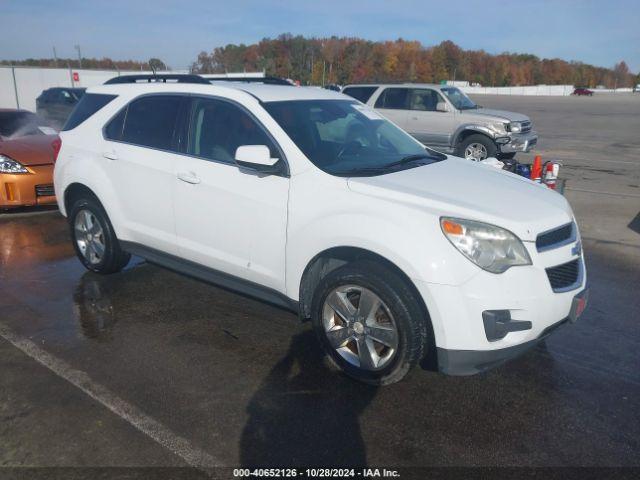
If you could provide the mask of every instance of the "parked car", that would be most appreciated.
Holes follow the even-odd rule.
[[[44,90],[36,100],[36,113],[50,123],[53,128],[61,129],[73,109],[84,94],[86,88],[64,88],[57,87]]]
[[[470,374],[485,370],[525,351],[568,320],[576,320],[586,305],[586,274],[578,229],[571,208],[563,196],[519,176],[430,150],[375,111],[350,97],[324,89],[253,84],[222,84],[152,83],[93,87],[86,93],[61,134],[62,145],[55,167],[55,187],[61,213],[68,218],[73,245],[80,260],[88,270],[106,275],[123,269],[132,253],[150,261],[296,311],[311,323],[330,359],[352,377],[375,385],[399,381],[412,367],[427,358],[447,374]]]
[[[594,92],[593,91],[586,88],[577,88],[573,91],[572,95],[581,96],[592,96]]]
[[[440,151],[475,161],[480,161],[490,157],[503,158],[513,158],[517,152],[527,152],[533,149],[537,143],[538,136],[532,129],[532,124],[529,117],[518,113],[482,108],[477,105],[457,87],[441,85],[418,84],[384,85],[350,85],[344,87],[343,92],[374,108],[425,145]]]
[[[57,133],[47,125],[45,121],[29,111],[10,109],[0,109],[0,209],[4,210],[14,207],[51,204],[55,203],[53,183],[53,169],[54,155],[59,144]]]

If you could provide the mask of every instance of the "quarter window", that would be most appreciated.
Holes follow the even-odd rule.
[[[123,108],[107,125],[104,130],[105,137],[110,140],[120,141],[122,137],[123,130],[125,117],[126,117],[127,109]]]
[[[130,103],[126,114],[122,138],[123,142],[165,150],[172,150],[174,134],[181,103],[183,97],[174,95],[152,95],[137,99]],[[115,125],[113,130],[118,131]]]
[[[392,109],[407,109],[407,98],[409,89],[405,88],[386,88],[384,91],[376,101],[375,108]]]
[[[82,123],[114,99],[117,95],[97,94],[88,94],[83,96],[80,101],[72,112],[62,130],[65,131],[73,129]],[[68,95],[71,95],[67,92]]]
[[[191,128],[188,149],[188,154],[208,159],[229,163],[233,163],[237,147],[244,145],[265,145],[269,147],[272,157],[276,158],[280,156],[274,144],[259,124],[247,113],[237,106],[229,102],[207,98],[194,98],[192,107],[190,124]]]

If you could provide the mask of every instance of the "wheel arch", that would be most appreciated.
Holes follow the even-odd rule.
[[[367,260],[379,263],[399,276],[411,290],[417,301],[427,324],[428,332],[428,340],[426,366],[430,369],[435,368],[435,339],[433,326],[427,305],[411,278],[397,265],[383,256],[370,250],[358,247],[346,246],[330,247],[319,253],[310,260],[304,270],[300,281],[299,292],[299,314],[302,321],[310,320],[311,314],[311,306],[315,289],[319,282],[332,271],[348,263]]]
[[[64,191],[64,203],[65,213],[68,215],[71,208],[77,199],[81,198],[84,196],[91,196],[102,205],[96,193],[90,188],[84,184],[79,182],[74,182],[69,184]]]
[[[481,134],[487,137],[491,141],[495,143],[495,141],[489,129],[480,125],[471,124],[467,124],[459,127],[454,134],[453,139],[452,146],[456,148],[467,138],[472,135],[477,134]]]

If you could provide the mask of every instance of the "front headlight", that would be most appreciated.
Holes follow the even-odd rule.
[[[22,165],[18,162],[4,155],[0,155],[0,173],[17,174],[26,173],[30,172]]]
[[[529,255],[521,240],[511,232],[505,229],[492,225],[475,221],[446,217],[442,217],[440,222],[443,233],[453,245],[458,250],[470,260],[481,268],[493,273],[502,273],[513,266],[528,265],[532,263]]]
[[[520,122],[511,122],[508,126],[508,130],[513,133],[520,133],[522,130],[522,126]]]
[[[507,133],[507,129],[509,124],[500,122],[496,123],[489,124],[489,129],[499,135],[506,135]]]

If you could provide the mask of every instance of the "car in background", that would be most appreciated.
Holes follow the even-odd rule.
[[[53,127],[60,130],[66,121],[75,106],[85,93],[86,88],[70,88],[54,87],[43,91],[40,96],[36,98],[36,112]]]
[[[573,91],[572,95],[581,96],[592,96],[594,92],[593,91],[586,88],[577,88]]]
[[[60,141],[56,131],[52,128],[41,118],[35,114],[24,110],[8,109],[0,109],[0,210],[23,206],[55,204],[55,197],[53,183],[53,169],[55,157],[60,145]]]
[[[532,123],[528,116],[517,113],[483,108],[477,105],[457,87],[452,86],[428,84],[394,84],[388,85],[371,84],[367,85],[348,85],[343,88],[342,93],[350,96],[373,108],[385,117],[395,123],[423,144],[436,150],[479,162],[493,156],[504,160],[513,158],[517,152],[528,152],[534,148],[538,140],[537,134],[532,128]]]

